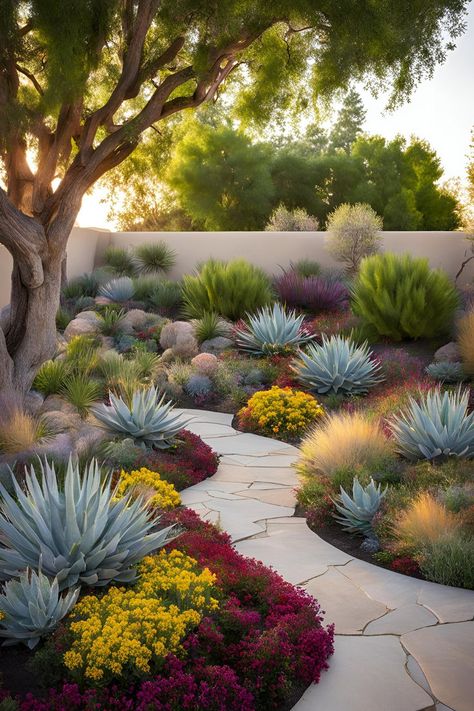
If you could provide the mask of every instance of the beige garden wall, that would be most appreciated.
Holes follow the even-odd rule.
[[[269,273],[277,273],[280,267],[287,267],[289,263],[305,257],[313,259],[328,267],[337,266],[325,250],[325,234],[321,232],[302,233],[258,232],[111,232],[99,229],[77,227],[73,229],[68,245],[68,277],[74,277],[90,271],[103,263],[103,253],[108,244],[125,247],[164,240],[177,252],[177,263],[170,276],[177,277],[193,271],[198,263],[212,257],[225,260],[242,257],[263,268]],[[409,252],[413,255],[428,257],[433,267],[443,267],[453,278],[469,252],[469,246],[463,233],[453,232],[383,232],[383,248],[388,251]],[[9,302],[12,261],[7,251],[0,245],[0,308]],[[472,281],[474,277],[474,259],[465,271],[462,281]]]

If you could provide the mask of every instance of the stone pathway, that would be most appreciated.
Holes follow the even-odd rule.
[[[193,418],[187,426],[222,456],[218,471],[213,477],[180,493],[183,503],[230,534],[238,551],[275,568],[286,580],[304,587],[319,600],[327,622],[334,622],[336,627],[335,654],[319,684],[308,689],[293,709],[300,711],[474,711],[474,592],[451,588],[403,576],[351,557],[322,540],[308,528],[303,518],[294,517],[296,476],[292,466],[298,455],[295,447],[267,438],[238,432],[231,427],[232,415],[198,410],[185,410]]]

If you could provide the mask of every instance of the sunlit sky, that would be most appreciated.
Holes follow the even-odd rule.
[[[446,62],[436,68],[432,79],[423,81],[415,90],[410,101],[392,112],[386,112],[387,94],[375,98],[367,91],[359,89],[367,112],[364,130],[370,134],[380,134],[390,139],[399,133],[409,138],[412,134],[427,140],[439,155],[445,172],[443,179],[459,177],[464,182],[466,178],[467,154],[469,147],[471,130],[474,125],[474,3],[470,4],[467,32],[457,41],[456,49],[448,55]],[[80,226],[92,226],[115,229],[115,225],[107,219],[107,205],[102,203],[104,193],[96,189],[92,194],[85,196],[77,221]]]

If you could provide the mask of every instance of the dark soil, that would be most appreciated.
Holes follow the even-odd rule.
[[[24,696],[28,693],[41,695],[42,691],[40,681],[30,668],[28,662],[32,659],[34,652],[28,649],[23,645],[18,645],[14,646],[0,648],[0,674],[1,686],[10,692],[12,696],[18,695]]]

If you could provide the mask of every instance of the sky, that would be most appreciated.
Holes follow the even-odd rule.
[[[385,112],[388,93],[375,98],[366,90],[359,88],[367,113],[364,129],[368,134],[378,134],[390,139],[399,133],[410,139],[411,134],[428,141],[438,154],[445,172],[442,180],[459,177],[464,184],[466,177],[467,155],[469,148],[471,131],[474,126],[474,2],[471,2],[466,31],[458,40],[455,50],[449,53],[446,62],[435,69],[433,77],[420,83],[412,95],[411,100],[392,112]],[[104,192],[96,189],[93,193],[85,196],[77,222],[81,226],[91,226],[115,229],[115,224],[107,219],[107,205],[103,203]]]

